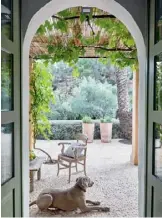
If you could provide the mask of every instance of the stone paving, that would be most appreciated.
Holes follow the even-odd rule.
[[[113,139],[111,143],[101,143],[99,139],[95,141],[91,144],[88,144],[87,161],[87,174],[95,183],[93,187],[89,189],[86,194],[88,199],[96,200],[101,202],[101,205],[110,207],[110,212],[102,213],[104,212],[92,212],[80,215],[72,212],[67,213],[63,212],[54,214],[53,212],[42,212],[38,211],[36,204],[30,208],[30,217],[46,217],[65,216],[72,217],[76,216],[107,217],[138,217],[138,167],[131,164],[130,161],[130,157],[132,146],[128,144],[121,143],[119,139]],[[72,179],[71,184],[68,184],[68,170],[62,170],[59,177],[56,176],[57,170],[57,165],[49,165],[45,164],[42,168],[42,179],[39,181],[35,181],[35,190],[30,195],[30,201],[34,200],[41,190],[48,187],[51,188],[67,188],[73,185],[77,177],[84,174],[76,174],[74,169],[74,174],[72,175]],[[60,148],[61,147],[57,146],[58,141],[44,141],[38,140],[36,146],[46,150],[55,160],[60,152]]]

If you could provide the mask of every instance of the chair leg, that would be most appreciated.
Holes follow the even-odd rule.
[[[86,171],[86,160],[84,160],[84,172],[85,176],[87,176]]]
[[[40,168],[37,173],[37,179],[40,180],[41,178],[41,168]]]
[[[76,163],[76,172],[78,172],[77,161]]]
[[[71,177],[71,163],[69,163],[69,178],[68,182],[70,183]]]
[[[59,158],[57,164],[58,167],[57,172],[57,176],[59,176],[60,167],[59,164]]]

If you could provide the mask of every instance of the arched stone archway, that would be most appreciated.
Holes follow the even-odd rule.
[[[29,164],[28,155],[29,150],[28,146],[29,138],[29,117],[28,113],[29,103],[29,52],[30,44],[36,31],[41,24],[47,19],[54,14],[67,8],[79,6],[85,6],[96,7],[112,14],[117,17],[120,21],[124,23],[132,35],[136,43],[137,50],[138,54],[139,68],[139,114],[138,118],[139,122],[138,124],[139,128],[139,165],[139,185],[140,201],[144,203],[144,167],[145,155],[144,148],[146,131],[145,127],[146,121],[146,107],[145,102],[146,78],[145,74],[146,70],[146,48],[142,34],[138,26],[133,18],[129,12],[117,2],[113,0],[81,0],[52,0],[43,7],[34,15],[30,21],[24,38],[22,50],[22,109],[23,141],[23,178],[23,193],[24,216],[27,216],[29,211],[27,206],[29,201],[29,192],[28,188],[29,180],[25,178],[28,173],[28,168]],[[142,208],[140,208],[140,214],[143,214]]]

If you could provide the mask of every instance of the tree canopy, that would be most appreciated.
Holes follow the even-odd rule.
[[[115,115],[117,108],[117,97],[116,92],[117,94],[116,86],[110,85],[112,84],[108,84],[108,82],[102,83],[100,81],[96,81],[94,78],[90,77],[84,78],[86,77],[79,79],[78,85],[75,85],[72,90],[71,94],[66,95],[59,89],[56,90],[55,93],[56,100],[54,105],[53,103],[51,106],[51,113],[49,113],[49,118],[55,120],[55,119],[66,120],[70,120],[81,119],[85,116],[89,116],[94,119],[99,119],[105,116],[109,116],[113,118],[115,117]]]

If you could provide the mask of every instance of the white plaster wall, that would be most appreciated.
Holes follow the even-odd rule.
[[[146,118],[146,75],[147,77],[146,68],[146,49],[141,31],[134,20],[129,12],[117,2],[113,0],[52,0],[43,7],[34,15],[29,24],[25,36],[22,49],[22,110],[23,120],[22,118],[23,126],[23,202],[24,208],[23,215],[28,217],[29,211],[27,206],[29,203],[29,181],[27,176],[29,172],[29,161],[28,156],[29,148],[28,150],[29,140],[29,116],[28,112],[29,106],[29,52],[30,44],[35,33],[39,26],[47,19],[54,14],[58,12],[67,8],[79,6],[85,6],[96,7],[103,10],[108,12],[114,15],[125,24],[128,29],[132,35],[136,43],[138,53],[139,69],[140,74],[139,81],[139,118],[139,211],[141,216],[145,216],[144,215],[142,204],[144,204],[144,199],[145,193],[144,194],[145,181],[145,156]]]

